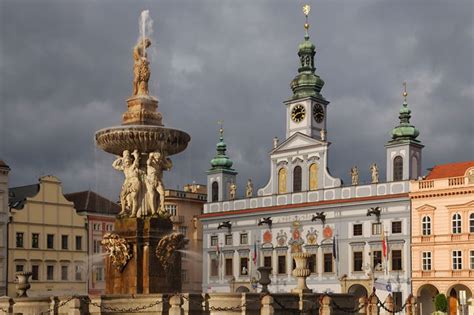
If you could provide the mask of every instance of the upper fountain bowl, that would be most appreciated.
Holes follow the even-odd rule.
[[[147,153],[159,151],[171,155],[179,153],[185,150],[191,138],[186,132],[175,129],[152,125],[125,125],[106,128],[97,131],[95,135],[95,141],[97,146],[109,153],[121,156],[124,150],[137,150],[142,153]]]

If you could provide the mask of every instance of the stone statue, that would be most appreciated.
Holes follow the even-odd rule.
[[[130,246],[125,239],[114,233],[105,234],[101,243],[105,248],[108,253],[113,265],[121,272],[122,272],[128,262],[132,257],[131,247]]]
[[[134,157],[133,161],[128,150],[123,150],[123,156],[118,158],[113,162],[112,166],[118,170],[123,171],[125,178],[122,188],[120,196],[121,205],[122,209],[118,216],[126,216],[126,208],[128,207],[131,211],[130,217],[136,217],[139,206],[139,194],[141,186],[140,175],[141,172],[139,168],[139,154],[137,150],[133,150],[132,156]]]
[[[229,199],[231,200],[235,200],[236,196],[236,192],[237,188],[236,184],[233,182],[232,181],[229,187]]]
[[[151,152],[147,160],[147,168],[145,182],[147,190],[147,196],[148,204],[151,210],[151,215],[156,215],[158,210],[156,197],[156,193],[158,193],[160,198],[159,212],[161,215],[165,215],[164,202],[165,196],[165,192],[162,180],[163,174],[163,170],[168,170],[172,168],[172,163],[170,159],[166,157],[160,152]]]
[[[351,168],[351,172],[350,173],[352,181],[352,185],[358,185],[359,183],[359,172],[357,166],[355,166]]]
[[[322,141],[326,141],[326,131],[325,129],[321,129],[320,132],[320,137]]]
[[[146,38],[144,40],[140,40],[140,42],[135,46],[133,51],[134,65],[133,95],[148,95],[148,83],[151,73],[149,67],[149,62],[147,58],[146,48],[148,48],[151,44],[150,39]]]
[[[247,198],[251,198],[253,195],[253,184],[251,179],[249,178],[247,183],[246,190],[246,196]]]
[[[378,166],[374,163],[370,165],[371,177],[371,183],[374,184],[378,183],[379,181],[379,173]]]
[[[157,246],[156,251],[156,255],[163,267],[165,272],[168,274],[173,274],[173,268],[177,268],[180,262],[176,260],[179,259],[179,250],[184,248],[188,242],[183,234],[177,233],[173,233],[165,236],[160,240]]]

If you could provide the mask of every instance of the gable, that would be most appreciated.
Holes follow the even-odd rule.
[[[420,212],[425,212],[432,211],[436,210],[436,207],[426,204],[423,205],[415,209]]]
[[[326,146],[327,143],[310,137],[301,133],[297,132],[291,136],[272,150],[271,154],[273,154],[297,149],[301,149],[313,146]]]

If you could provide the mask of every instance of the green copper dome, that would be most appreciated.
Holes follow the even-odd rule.
[[[315,73],[314,58],[316,52],[314,44],[310,40],[307,33],[303,42],[299,46],[298,55],[300,59],[300,66],[298,70],[298,74],[296,76],[291,82],[290,86],[293,92],[292,99],[305,98],[303,97],[316,96],[322,98],[320,94],[321,90],[324,85],[324,81]]]
[[[401,123],[392,130],[392,141],[403,140],[407,140],[420,141],[415,139],[419,136],[419,132],[414,126],[410,124],[411,110],[409,109],[406,101],[404,101],[403,105],[400,111],[399,119]]]
[[[226,148],[227,146],[223,138],[223,132],[221,129],[221,134],[219,140],[219,141],[216,146],[217,151],[216,155],[210,162],[212,167],[211,167],[210,171],[217,170],[221,170],[225,169],[228,170],[232,170],[233,161],[226,155]]]

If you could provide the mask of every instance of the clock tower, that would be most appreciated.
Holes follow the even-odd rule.
[[[325,141],[326,127],[327,106],[329,103],[321,94],[321,90],[324,85],[324,81],[315,73],[314,58],[316,53],[315,46],[310,40],[308,33],[309,25],[307,19],[309,11],[309,5],[308,9],[304,12],[306,17],[304,41],[299,46],[298,54],[300,62],[300,66],[298,69],[298,73],[292,81],[290,85],[293,92],[292,97],[284,103],[287,108],[286,139],[298,132],[316,139]]]

